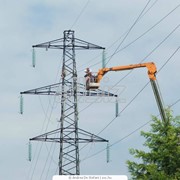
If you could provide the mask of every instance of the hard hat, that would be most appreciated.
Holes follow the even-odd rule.
[[[91,72],[91,69],[87,68],[83,71],[86,72],[84,73]]]

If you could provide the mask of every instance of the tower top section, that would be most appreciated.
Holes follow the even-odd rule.
[[[74,36],[75,31],[73,30],[65,30],[64,33],[64,38],[60,38],[55,40],[53,40],[46,42],[31,46],[34,48],[44,48],[48,50],[49,49],[64,49],[64,45],[63,43],[65,38],[69,39],[69,41],[72,37],[74,41],[73,45],[72,44],[73,43],[66,44],[66,48],[72,49],[73,48],[77,50],[95,49],[105,49],[105,48],[94,44],[77,38],[71,36]],[[73,47],[71,46],[75,46]]]

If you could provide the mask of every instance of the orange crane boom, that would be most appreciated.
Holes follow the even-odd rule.
[[[156,75],[157,70],[155,64],[152,62],[147,62],[149,63],[135,64],[124,66],[117,66],[109,68],[105,68],[99,69],[98,74],[97,72],[96,82],[99,83],[105,74],[110,71],[117,71],[130,70],[132,69],[146,67],[148,70],[148,75],[151,80],[156,80],[155,73]]]
[[[135,64],[123,66],[117,66],[109,68],[103,68],[98,70],[97,76],[95,76],[95,78],[88,78],[86,84],[86,88],[87,90],[91,89],[95,89],[99,88],[101,79],[102,79],[105,74],[110,71],[120,71],[129,70],[137,68],[141,68],[146,67],[148,70],[148,74],[152,87],[154,94],[158,107],[161,117],[161,118],[166,124],[166,116],[163,105],[156,81],[156,75],[157,69],[155,63],[151,62],[146,62],[148,63]],[[91,81],[91,79],[95,80],[93,81]]]

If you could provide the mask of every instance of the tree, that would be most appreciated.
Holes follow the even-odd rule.
[[[146,152],[142,150],[130,149],[130,154],[137,158],[139,162],[127,161],[128,168],[130,173],[131,173],[132,179],[153,180],[176,180],[180,179],[180,116],[174,118],[172,115],[172,112],[169,108],[166,112],[166,116],[167,122],[165,123],[160,120],[156,117],[152,115],[152,121],[151,128],[150,132],[141,132],[141,134],[146,140],[144,144],[149,150]]]

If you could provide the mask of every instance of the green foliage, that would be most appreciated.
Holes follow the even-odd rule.
[[[146,140],[144,146],[148,147],[149,151],[147,152],[140,150],[134,149],[130,149],[130,153],[141,162],[137,162],[127,161],[128,168],[130,173],[131,173],[132,179],[145,180],[176,180],[180,179],[180,116],[174,118],[170,109],[167,109],[166,112],[167,121],[168,122],[164,123],[156,117],[152,115],[152,121],[151,128],[150,132],[141,132],[141,134]]]

